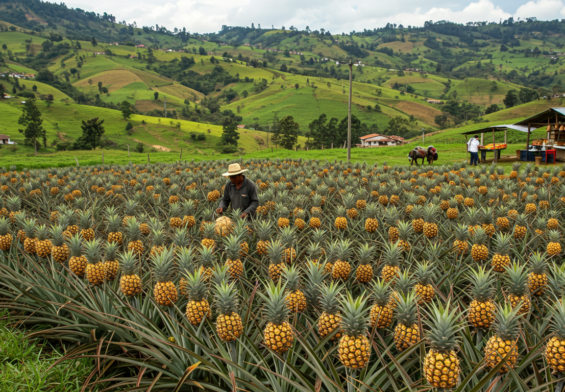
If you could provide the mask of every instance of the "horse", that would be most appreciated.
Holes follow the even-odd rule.
[[[438,157],[437,150],[432,146],[428,146],[427,150],[417,145],[413,150],[409,152],[408,157],[410,161],[410,167],[415,163],[417,167],[418,165],[417,159],[422,159],[422,165],[424,164],[424,160],[427,160],[428,164],[432,164]]]

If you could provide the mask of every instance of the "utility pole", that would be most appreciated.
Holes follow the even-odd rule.
[[[167,118],[167,114],[166,103],[166,96],[164,96],[164,117]]]
[[[424,145],[425,143],[425,128],[421,128],[422,134],[422,141]]]
[[[350,162],[351,158],[351,113],[352,91],[352,61],[350,58],[349,65],[349,91],[348,114],[348,125],[347,148],[347,161]]]

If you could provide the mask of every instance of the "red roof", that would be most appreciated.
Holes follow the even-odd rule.
[[[1,140],[5,139],[9,139],[10,137],[7,135],[0,134],[0,138]]]
[[[383,135],[377,134],[370,134],[365,136],[359,137],[362,141],[363,140],[374,137],[381,136]]]
[[[245,125],[237,125],[237,128],[245,128]]]
[[[387,136],[391,139],[402,141],[406,140],[402,137],[394,135],[390,135],[392,136]]]

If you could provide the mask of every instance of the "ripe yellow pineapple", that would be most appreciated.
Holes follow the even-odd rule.
[[[79,226],[81,235],[85,241],[89,241],[94,239],[95,235],[94,229],[92,229],[92,220],[90,211],[86,210],[79,212]]]
[[[409,252],[411,249],[411,239],[413,227],[409,222],[400,221],[397,228],[398,230],[398,238],[399,236],[398,245],[402,252]]]
[[[87,260],[83,253],[82,237],[78,234],[74,234],[69,240],[69,245],[71,258],[69,260],[69,267],[72,272],[77,276],[82,278],[86,272]]]
[[[171,228],[178,228],[182,226],[182,214],[181,207],[178,203],[174,203],[170,205],[168,216],[169,216],[169,224]]]
[[[153,292],[154,298],[158,305],[170,307],[174,305],[178,298],[177,288],[176,287],[172,280],[173,262],[173,250],[165,248],[161,253],[155,255],[151,258],[153,270],[153,274],[156,281]]]
[[[486,236],[492,237],[495,233],[496,229],[493,223],[493,218],[494,214],[492,208],[487,207],[482,209],[482,215],[481,213],[482,223],[482,227],[485,232]]]
[[[417,318],[416,309],[416,295],[413,291],[407,294],[401,293],[396,297],[396,304],[395,313],[397,321],[397,325],[394,330],[394,341],[398,351],[403,351],[417,343],[420,339],[420,332],[417,324],[416,323]]]
[[[36,220],[33,218],[26,218],[23,223],[23,231],[25,235],[24,245],[24,249],[26,253],[32,254],[36,254],[36,240],[35,236],[36,226]]]
[[[467,254],[469,246],[468,239],[469,235],[468,231],[468,227],[464,224],[458,224],[455,228],[455,240],[453,243],[453,248],[457,255],[463,255]]]
[[[473,260],[478,262],[485,261],[488,257],[489,252],[488,248],[485,244],[486,240],[486,234],[484,230],[480,227],[475,229],[473,237],[472,235],[473,245],[471,249],[471,253]]]
[[[336,331],[336,333],[329,340],[338,340],[342,335],[342,331],[340,328],[341,321],[342,319],[340,309],[340,305],[338,297],[342,287],[333,281],[328,285],[322,285],[320,289],[319,300],[322,312],[317,324],[318,332],[322,339]]]
[[[215,238],[216,234],[215,228],[215,224],[210,222],[208,222],[203,224],[202,231],[202,237],[201,244],[203,247],[210,248],[214,248],[216,244]]]
[[[256,231],[257,231],[258,241],[256,245],[257,253],[260,255],[268,256],[268,250],[267,250],[272,234],[271,222],[267,220],[262,220],[257,222]]]
[[[440,390],[448,390],[456,388],[461,370],[458,358],[455,350],[458,346],[457,333],[463,327],[457,322],[458,314],[457,309],[449,310],[451,304],[448,302],[445,307],[442,305],[437,306],[433,303],[428,321],[429,331],[426,337],[430,345],[430,350],[425,357],[423,369],[426,379],[431,386]]]
[[[433,204],[428,206],[424,207],[424,221],[423,232],[426,237],[430,239],[435,238],[438,234],[438,227],[435,222],[439,215],[438,209],[436,205]]]
[[[381,276],[385,282],[390,282],[394,281],[397,277],[400,270],[400,263],[402,260],[402,254],[398,244],[394,243],[384,243],[384,254],[382,259],[384,266],[381,272]]]
[[[198,268],[194,273],[185,275],[187,283],[188,302],[186,306],[186,315],[188,320],[191,324],[196,326],[201,324],[204,319],[211,317],[211,311],[209,303],[207,299],[208,293],[208,289],[204,279],[203,270]]]
[[[241,318],[238,313],[239,309],[239,302],[238,293],[233,284],[229,285],[225,282],[223,282],[216,286],[215,300],[218,311],[218,315],[216,321],[216,331],[219,337],[225,342],[231,342],[237,340],[243,334],[243,326]]]
[[[527,232],[527,218],[525,214],[520,214],[516,216],[516,220],[513,233],[514,238],[519,239],[520,239],[524,238]]]
[[[240,236],[230,235],[225,240],[225,246],[227,258],[225,264],[228,268],[228,273],[232,279],[238,279],[242,276],[244,269],[242,261],[240,259]]]
[[[10,220],[5,217],[0,217],[0,250],[7,251],[11,248],[13,240],[12,234],[9,232],[10,228]]]
[[[485,347],[485,361],[487,368],[491,369],[495,367],[506,357],[506,361],[499,371],[503,374],[514,368],[518,357],[518,351],[517,347],[519,332],[519,309],[504,304],[504,307],[498,306],[495,316],[495,320],[494,325],[495,335],[489,339]]]
[[[424,228],[424,219],[422,218],[423,214],[423,210],[422,206],[418,205],[415,205],[411,212],[412,222],[413,231],[416,233],[422,233]]]
[[[282,271],[282,275],[284,280],[287,294],[285,299],[287,306],[291,313],[301,313],[305,311],[307,306],[305,295],[301,289],[300,275],[298,269],[294,266],[285,266]]]
[[[448,202],[449,209],[448,207],[447,212],[446,214],[448,219],[453,220],[458,218],[459,214],[458,206],[459,204],[455,198],[453,198]]]
[[[333,265],[332,274],[333,279],[341,279],[345,280],[349,277],[351,270],[351,266],[349,262],[350,253],[352,244],[350,240],[345,239],[340,241],[337,256],[338,258]]]
[[[428,262],[421,262],[417,264],[414,276],[417,282],[414,288],[415,292],[417,296],[418,304],[421,305],[425,303],[430,303],[433,299],[435,295],[435,290],[431,283],[434,277],[434,267]]]
[[[275,283],[279,281],[282,271],[284,266],[283,259],[284,248],[279,240],[272,240],[267,247],[269,256],[269,263],[268,272],[271,279]]]
[[[343,334],[339,341],[338,350],[338,355],[340,360],[345,367],[351,369],[363,369],[368,365],[371,351],[371,346],[367,337],[369,321],[369,309],[366,305],[366,299],[361,296],[354,299],[348,291],[346,300],[342,304],[342,314],[341,327]]]
[[[346,230],[348,226],[348,224],[346,216],[346,211],[345,207],[341,206],[338,206],[337,210],[336,208],[336,213],[337,217],[334,224],[337,229],[340,230]]]
[[[393,309],[390,305],[390,283],[388,283],[383,280],[377,280],[373,283],[372,287],[374,302],[370,312],[371,328],[379,328],[377,329],[388,328],[391,326],[393,319]]]
[[[488,330],[494,321],[495,308],[495,304],[492,299],[495,289],[494,284],[495,280],[490,271],[486,271],[485,267],[478,267],[477,271],[472,269],[469,275],[469,279],[472,283],[471,295],[473,299],[469,305],[468,316],[469,322],[473,327]]]
[[[546,273],[547,267],[547,261],[544,254],[537,252],[535,252],[530,255],[530,269],[531,271],[528,275],[528,285],[531,295],[541,296],[544,294],[548,284],[548,278]]]
[[[378,219],[379,209],[377,203],[369,203],[366,207],[365,212],[367,217],[365,221],[365,231],[369,233],[375,233],[379,227],[379,223]]]
[[[89,283],[96,286],[102,284],[104,281],[105,275],[104,264],[101,260],[100,253],[100,241],[97,239],[92,239],[94,240],[87,241],[85,245],[85,255],[87,260],[86,271],[86,275]]]
[[[126,235],[129,241],[128,244],[128,250],[132,250],[139,258],[142,255],[145,248],[142,241],[140,240],[141,234],[140,224],[134,216],[133,218],[128,219],[126,229]]]
[[[528,285],[528,275],[525,269],[525,266],[521,265],[514,261],[511,265],[506,268],[506,272],[504,276],[506,285],[506,290],[508,294],[508,299],[512,307],[520,309],[518,313],[520,315],[529,313],[531,302],[529,294],[530,291]]]
[[[562,251],[562,247],[560,243],[561,235],[558,230],[550,230],[548,234],[548,243],[546,249],[547,254],[551,257],[559,255]]]
[[[138,273],[139,269],[136,256],[132,250],[119,255],[120,268],[122,272],[122,275],[120,279],[120,291],[127,297],[132,297],[140,294],[142,290],[142,283]]]
[[[399,238],[398,223],[399,225],[400,211],[395,207],[391,207],[386,209],[384,217],[385,221],[389,227],[388,232],[388,238],[390,242],[395,243]]]
[[[495,253],[492,259],[491,265],[492,265],[494,271],[499,272],[504,272],[507,266],[509,266],[511,262],[510,256],[509,256],[512,240],[509,234],[498,232],[495,237]]]
[[[565,298],[562,297],[560,300],[555,302],[554,306],[551,310],[551,331],[553,336],[548,341],[545,350],[545,357],[550,368],[561,376],[565,371]]]
[[[117,214],[113,214],[108,217],[107,223],[108,241],[110,243],[116,243],[121,245],[123,241],[123,234],[119,231],[121,222],[119,217]]]
[[[70,253],[69,248],[65,242],[64,227],[60,225],[55,225],[51,228],[50,233],[53,239],[52,245],[51,252],[53,260],[61,264],[65,263],[68,258]]]
[[[374,255],[374,247],[366,243],[361,245],[357,253],[357,259],[359,260],[359,264],[356,270],[356,280],[362,283],[366,283],[370,282],[373,278],[373,266],[372,266]]]
[[[265,302],[265,318],[267,322],[263,333],[264,337],[264,343],[266,347],[280,355],[288,351],[294,342],[294,338],[291,326],[288,322],[288,319],[290,310],[287,305],[286,301],[285,286],[280,284],[276,284],[271,280],[266,287],[266,294],[259,293]]]

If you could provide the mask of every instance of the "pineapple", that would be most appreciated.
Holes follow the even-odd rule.
[[[382,260],[384,264],[381,275],[385,282],[391,282],[396,279],[400,270],[400,263],[402,259],[401,249],[399,248],[398,244],[394,243],[385,243],[384,248],[384,255]]]
[[[36,220],[33,218],[28,218],[23,221],[23,232],[25,233],[24,248],[25,251],[30,254],[36,254],[36,240],[35,236],[36,226]]]
[[[181,207],[178,203],[174,203],[170,205],[169,213],[168,216],[170,217],[169,220],[169,224],[171,228],[180,228],[182,225],[182,221],[181,214],[182,216]]]
[[[10,225],[11,221],[5,217],[0,217],[0,250],[7,251],[11,248],[13,240],[13,236],[10,232]]]
[[[426,337],[430,345],[430,350],[427,354],[424,361],[423,369],[426,379],[431,386],[440,390],[449,390],[456,387],[461,369],[457,355],[455,351],[458,345],[456,334],[462,328],[457,321],[457,309],[449,310],[450,305],[449,301],[445,307],[433,305],[430,314],[430,319],[428,323],[430,329]]]
[[[342,197],[342,198],[344,205],[346,209],[347,215],[350,219],[354,219],[358,217],[358,211],[356,207],[355,196],[354,194],[348,193]]]
[[[371,281],[373,277],[373,268],[372,264],[374,255],[374,247],[366,243],[361,245],[357,253],[357,258],[359,261],[359,265],[356,270],[356,278],[358,282],[363,283],[367,283]]]
[[[244,270],[242,261],[240,259],[240,237],[233,235],[231,235],[226,238],[225,243],[227,258],[225,265],[228,267],[228,272],[232,279],[239,279],[242,275]]]
[[[180,276],[179,283],[179,291],[182,297],[187,296],[187,281],[185,277],[186,273],[187,274],[193,273],[195,269],[194,256],[194,252],[192,248],[182,248],[177,252],[178,262],[178,272]]]
[[[432,204],[424,208],[424,225],[423,230],[424,234],[427,238],[431,239],[436,237],[438,233],[438,227],[435,221],[439,215],[437,206]]]
[[[507,286],[508,298],[512,306],[519,309],[519,313],[520,315],[529,313],[531,302],[529,295],[528,284],[528,276],[524,267],[515,262],[506,268],[505,281]]]
[[[92,239],[94,240],[87,241],[85,245],[85,255],[87,260],[86,273],[89,283],[96,286],[102,284],[104,281],[105,276],[104,265],[100,258],[100,241],[97,239]]]
[[[482,218],[482,227],[486,234],[491,238],[494,234],[496,229],[493,223],[493,212],[491,208],[485,208],[483,209]]]
[[[141,232],[140,225],[136,218],[132,217],[132,218],[128,219],[126,229],[127,238],[129,239],[128,250],[133,251],[136,256],[140,257],[144,251],[144,247],[143,243],[140,239],[142,233]]]
[[[384,328],[388,328],[391,326],[393,319],[393,309],[390,305],[390,283],[388,283],[383,280],[378,280],[373,283],[372,288],[374,300],[375,300],[370,312],[371,327],[380,329]]]
[[[469,279],[472,283],[471,295],[473,299],[469,305],[468,318],[471,325],[476,328],[488,330],[494,321],[495,313],[495,304],[492,299],[494,294],[495,289],[494,284],[496,279],[483,267],[478,267],[478,270],[472,270],[469,276]]]
[[[207,299],[208,293],[208,289],[205,282],[202,269],[200,269],[191,274],[190,273],[185,275],[187,282],[188,302],[186,306],[186,315],[188,320],[191,324],[196,326],[200,325],[205,318],[211,318],[211,310]]]
[[[528,285],[531,295],[541,296],[544,294],[548,284],[548,278],[546,273],[547,267],[547,261],[544,255],[538,252],[533,252],[530,257],[530,263],[531,271],[528,275]]]
[[[322,339],[338,330],[331,338],[330,340],[339,340],[344,332],[339,328],[342,320],[340,309],[340,305],[338,297],[342,288],[333,280],[329,285],[325,285],[321,286],[319,300],[322,312],[317,325],[319,334]]]
[[[379,206],[375,203],[369,203],[366,207],[365,212],[367,217],[365,221],[365,231],[369,233],[374,233],[378,230],[379,226],[379,222],[377,218],[379,213]]]
[[[173,264],[173,253],[172,249],[164,249],[161,253],[157,254],[152,257],[153,270],[153,274],[156,281],[153,292],[155,300],[158,305],[170,307],[174,305],[178,298],[177,290],[172,280]]]
[[[273,282],[278,282],[281,275],[282,270],[284,266],[283,259],[284,248],[279,240],[272,240],[267,247],[269,258],[269,264],[268,271],[269,275]]]
[[[196,206],[194,200],[187,200],[182,203],[182,208],[184,216],[183,217],[182,223],[182,227],[189,229],[195,226],[196,225],[196,221],[194,215],[196,208]]]
[[[423,210],[421,205],[415,205],[411,213],[412,219],[412,226],[415,233],[422,233],[424,228],[424,219],[422,218],[423,214]]]
[[[369,309],[365,306],[367,300],[361,296],[355,299],[348,292],[347,298],[342,305],[342,314],[341,327],[343,334],[339,341],[338,350],[339,359],[346,368],[353,369],[363,369],[368,365],[371,352],[371,348],[369,340],[367,336],[369,320]]]
[[[561,253],[562,249],[560,242],[561,235],[560,235],[559,231],[555,230],[550,230],[548,234],[548,239],[549,241],[547,245],[546,250],[547,254],[551,257],[559,255]]]
[[[499,306],[495,315],[494,327],[495,335],[489,339],[485,347],[485,352],[486,366],[491,369],[495,367],[506,357],[506,363],[500,368],[499,372],[503,374],[514,368],[518,357],[518,351],[517,347],[519,332],[519,309],[506,305],[502,306],[504,307]]]
[[[200,258],[199,260],[200,268],[202,271],[204,282],[208,282],[212,276],[216,266],[216,258],[215,253],[213,248],[207,247],[202,247],[200,250]]]
[[[38,256],[42,258],[46,258],[51,255],[52,245],[51,241],[47,238],[48,230],[45,225],[39,225],[36,229],[36,252]]]
[[[413,291],[407,294],[401,293],[396,299],[397,305],[395,309],[395,315],[398,323],[394,330],[394,341],[398,351],[403,351],[409,348],[415,344],[420,340],[420,332],[417,324],[416,323],[417,318],[416,309],[416,295]]]
[[[294,338],[291,326],[288,322],[288,318],[290,311],[286,301],[285,286],[280,284],[276,284],[272,281],[266,286],[266,294],[259,293],[261,297],[265,300],[265,316],[267,323],[264,330],[264,343],[267,348],[281,355],[288,351],[293,344]]]
[[[296,255],[297,257],[296,251],[294,247],[295,239],[295,229],[291,227],[288,227],[281,229],[280,236],[281,242],[284,247],[284,258],[285,262],[289,264],[296,260]]]
[[[560,301],[556,301],[556,302],[551,310],[551,331],[553,332],[553,336],[548,340],[545,350],[545,357],[549,366],[554,372],[558,373],[560,378],[565,372],[565,298],[561,298]]]
[[[512,170],[510,173],[510,179],[514,179],[518,178],[519,171],[521,166],[521,163],[519,162],[514,162],[512,165]]]
[[[399,222],[400,214],[396,207],[392,207],[385,210],[385,220],[389,227],[388,232],[388,238],[390,242],[395,243],[399,238],[399,234],[397,226]]]
[[[105,253],[104,269],[105,271],[105,279],[108,281],[114,280],[117,277],[119,268],[119,262],[117,256],[117,252],[119,246],[117,242],[110,242],[106,244]]]
[[[455,235],[456,239],[453,244],[453,249],[456,251],[457,255],[465,255],[468,251],[469,244],[468,243],[468,239],[469,235],[467,226],[463,224],[458,224],[455,228]]]
[[[316,311],[320,310],[321,300],[320,298],[322,285],[327,276],[327,272],[324,272],[325,265],[321,263],[316,263],[311,261],[307,261],[305,271],[306,275],[304,293],[306,299],[307,307],[310,311]]]
[[[333,265],[332,274],[332,278],[337,279],[341,279],[345,280],[349,277],[351,270],[351,266],[348,260],[349,260],[351,247],[351,240],[341,240],[339,244],[338,253],[337,255],[338,259]]]
[[[9,217],[12,223],[16,223],[16,215],[20,210],[21,212],[21,200],[19,196],[11,196],[7,198],[6,203],[7,206],[9,211]]]
[[[238,313],[239,309],[239,302],[238,293],[234,286],[234,284],[228,285],[227,282],[223,282],[216,287],[215,303],[218,310],[218,315],[216,321],[216,330],[219,337],[225,342],[231,342],[240,338],[243,332],[243,327],[241,318]]]
[[[453,220],[457,219],[459,215],[458,204],[459,206],[459,204],[455,198],[452,198],[449,202],[447,212],[446,214],[448,219]]]
[[[312,215],[309,221],[309,227],[313,229],[319,229],[321,226],[321,220],[322,218],[321,211],[320,207],[313,207],[312,210]]]
[[[305,311],[307,306],[305,295],[301,289],[300,278],[299,272],[297,268],[293,266],[285,266],[282,271],[282,275],[285,282],[285,286],[287,291],[287,294],[285,299],[287,306],[291,313],[301,313]]]
[[[208,223],[208,222],[203,224],[202,233],[203,240],[202,238],[201,243],[202,247],[210,248],[214,248],[216,244],[214,239],[216,234],[215,229],[215,224],[210,222]]]
[[[418,304],[421,305],[425,303],[430,303],[433,299],[435,295],[435,290],[431,283],[434,275],[434,267],[427,262],[422,262],[417,264],[414,276],[417,282],[414,288],[416,294],[418,299]]]
[[[83,251],[82,238],[79,234],[75,234],[69,239],[69,243],[70,253],[71,257],[69,261],[69,267],[72,272],[79,277],[83,277],[86,271],[87,261],[86,257],[82,253]]]
[[[257,235],[259,240],[256,245],[257,253],[260,255],[268,256],[268,252],[267,248],[270,242],[272,234],[272,227],[270,221],[258,221],[257,226]]]
[[[488,258],[489,250],[485,244],[486,240],[486,235],[485,231],[481,228],[477,228],[474,232],[472,239],[473,241],[473,245],[471,249],[471,253],[473,260],[479,262],[484,261]]]
[[[119,230],[121,222],[119,217],[116,213],[112,215],[108,216],[107,227],[108,237],[107,241],[110,243],[116,243],[121,245],[123,241],[123,234]]]
[[[527,197],[526,195],[526,199],[525,212],[528,214],[536,213],[537,209],[533,195],[528,195]]]
[[[524,238],[527,232],[527,216],[524,214],[520,214],[516,216],[516,220],[514,228],[513,236],[517,239],[521,239]]]
[[[64,227],[60,225],[55,225],[51,228],[50,233],[53,239],[51,251],[52,256],[55,261],[61,264],[66,263],[70,253],[69,248],[66,243],[65,245]]]
[[[119,256],[120,266],[122,273],[120,280],[120,289],[123,294],[127,297],[133,297],[140,294],[142,290],[142,283],[140,278],[136,271],[138,271],[137,260],[135,253],[133,251],[129,251],[124,253]]]
[[[306,248],[306,251],[308,259],[312,262],[316,264],[319,262],[321,257],[325,252],[322,248],[319,242],[310,242]]]
[[[547,224],[546,226],[548,230],[558,230],[559,228],[559,222],[558,217],[559,219],[559,214],[557,211],[551,210],[549,213],[549,219],[547,220]]]
[[[399,238],[398,245],[401,250],[405,252],[409,252],[411,248],[410,240],[411,238],[413,227],[409,222],[400,221],[398,225],[398,232]]]
[[[89,241],[94,239],[95,233],[91,226],[92,222],[90,211],[81,211],[79,214],[79,226],[81,235],[85,241]]]
[[[495,247],[495,253],[492,259],[491,263],[494,271],[499,272],[504,272],[506,268],[510,265],[511,261],[509,254],[512,240],[509,234],[501,233],[500,232],[496,234],[495,239],[496,244]]]
[[[337,217],[334,224],[337,229],[340,230],[346,230],[348,226],[348,224],[346,216],[347,213],[345,207],[341,206],[337,206],[336,213]]]

